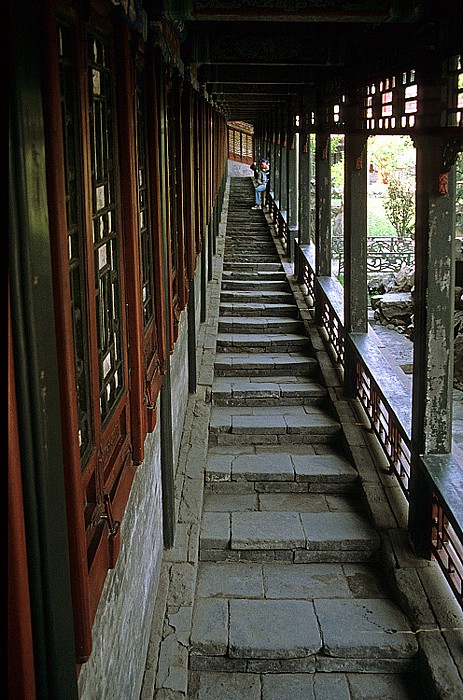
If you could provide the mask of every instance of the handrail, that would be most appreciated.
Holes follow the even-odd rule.
[[[313,246],[301,246],[296,240],[294,271],[298,282],[303,288],[311,305],[315,306],[317,320],[324,330],[338,363],[344,368],[345,346],[348,341],[356,359],[356,395],[388,460],[390,473],[395,475],[406,499],[410,501],[409,483],[411,474],[412,449],[411,440],[411,391],[397,381],[397,374],[390,368],[379,348],[372,339],[374,334],[346,334],[343,315],[342,287],[335,278],[317,277],[314,268]],[[463,468],[452,455],[420,456],[420,466],[428,483],[430,510],[429,514],[431,538],[428,543],[429,555],[435,558],[459,604],[463,609]]]

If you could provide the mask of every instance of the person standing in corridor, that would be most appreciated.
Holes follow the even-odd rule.
[[[266,190],[268,179],[268,174],[269,168],[268,163],[265,158],[260,161],[260,165],[257,180],[257,185],[255,188],[255,204],[252,208],[253,210],[262,209],[262,192]]]

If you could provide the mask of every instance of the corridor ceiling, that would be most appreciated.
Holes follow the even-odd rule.
[[[317,90],[328,85],[340,94],[351,85],[357,85],[376,76],[412,64],[420,56],[433,55],[445,46],[455,45],[456,51],[461,50],[462,25],[458,21],[460,0],[161,0],[161,15],[175,26],[180,38],[183,63],[195,67],[199,82],[221,107],[227,119],[255,123],[265,113],[270,113],[289,100],[305,97],[308,108],[315,104]]]

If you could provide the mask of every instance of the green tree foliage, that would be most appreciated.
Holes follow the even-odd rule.
[[[384,209],[387,217],[396,231],[397,236],[402,237],[413,235],[414,221],[414,191],[411,187],[396,176],[390,176],[389,181],[387,195],[384,201]]]
[[[376,135],[368,138],[368,155],[369,161],[380,174],[384,181],[387,182],[392,175],[399,170],[407,180],[414,180],[415,156],[415,151],[412,140],[409,136]]]

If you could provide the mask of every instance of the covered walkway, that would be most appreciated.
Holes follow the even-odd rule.
[[[463,63],[458,0],[430,3],[425,0],[245,0],[21,0],[11,4],[10,41],[8,359],[8,681],[11,700],[192,700],[325,697],[462,699],[463,695],[463,463],[452,418],[454,375],[463,354],[463,229],[462,190]],[[369,325],[370,224],[368,220],[369,184],[403,171],[401,163],[386,163],[370,148],[377,136],[413,140],[414,152],[405,172],[414,204],[414,235],[388,237],[389,267],[414,262],[413,323],[412,381],[401,381]],[[254,202],[250,163],[271,161],[267,211],[250,210]],[[342,282],[334,276],[333,258],[343,273]]]
[[[215,258],[208,318],[200,331],[199,344],[202,350],[197,393],[190,397],[176,476],[176,531],[174,547],[164,553],[141,700],[214,700],[363,699],[399,700],[422,697],[457,697],[463,694],[461,662],[463,615],[435,562],[416,558],[408,543],[406,506],[400,487],[390,472],[357,402],[349,401],[268,213],[249,210],[253,202],[252,178],[231,176],[227,184]]]

